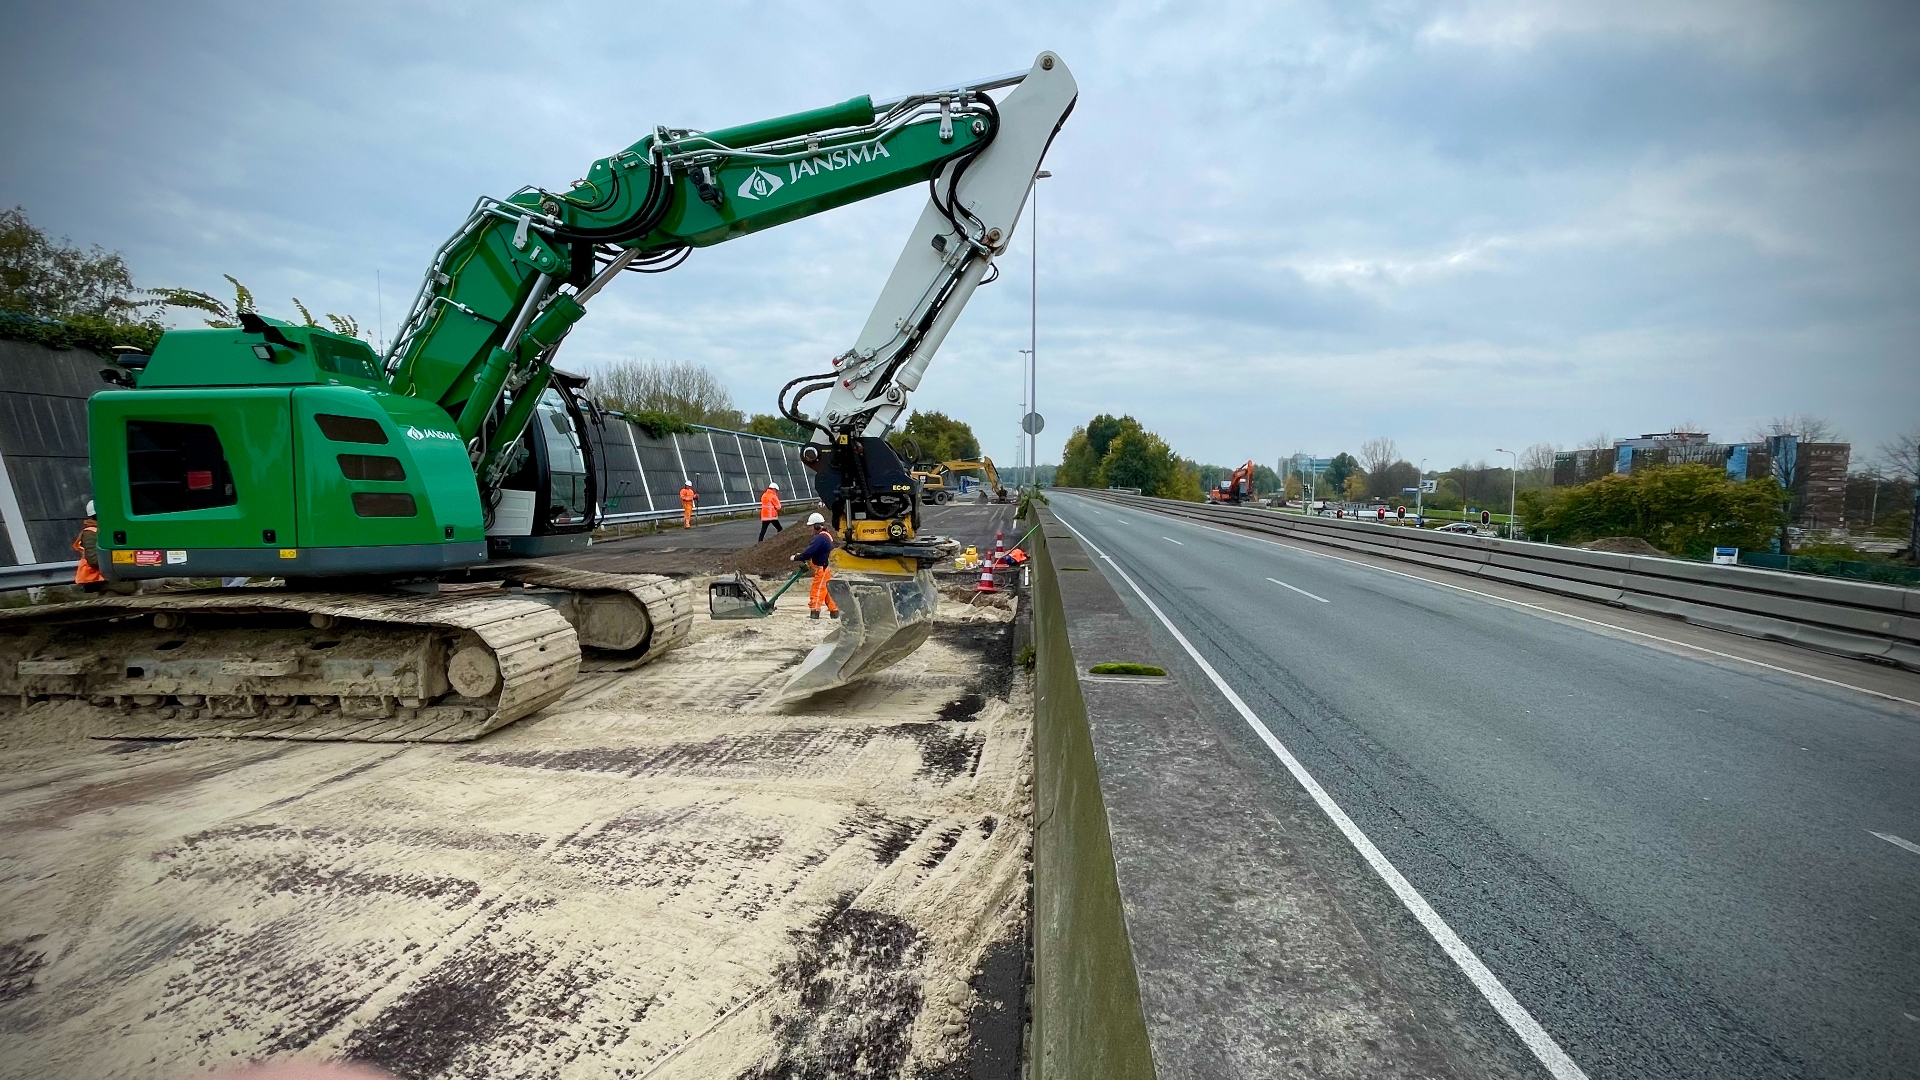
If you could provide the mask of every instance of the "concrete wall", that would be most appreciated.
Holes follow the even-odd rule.
[[[1059,588],[1059,572],[1049,552],[1049,531],[1071,542],[1063,527],[1051,524],[1034,533],[1033,628],[1036,662],[1033,1023],[1031,1063],[1035,1080],[1123,1080],[1155,1076],[1115,869],[1114,856],[1086,708]],[[1070,573],[1098,578],[1079,557]]]

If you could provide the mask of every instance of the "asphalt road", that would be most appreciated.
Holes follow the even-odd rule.
[[[695,574],[715,571],[725,557],[759,542],[760,523],[756,516],[696,524],[693,529],[684,529],[676,518],[659,531],[596,541],[588,551],[558,560],[570,565],[612,572]],[[946,536],[983,549],[990,549],[998,531],[1010,547],[1018,538],[1013,519],[1014,504],[978,503],[970,499],[921,508],[922,532]],[[803,528],[807,515],[818,507],[809,505],[788,510],[781,518],[786,529]]]
[[[1052,508],[1128,574],[1589,1077],[1920,1077],[1920,710],[1831,685],[1647,644],[1365,565],[1072,495],[1054,494]],[[1103,566],[1238,756],[1226,766],[1260,771],[1279,802],[1298,803],[1300,787],[1112,569]],[[1356,896],[1353,911],[1369,936],[1422,936],[1404,912],[1374,896]],[[1329,831],[1328,874],[1355,890],[1387,891]]]

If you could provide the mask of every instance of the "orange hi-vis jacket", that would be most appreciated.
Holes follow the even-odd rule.
[[[679,496],[684,506],[690,506],[694,504],[697,498],[697,494],[694,488],[690,486],[684,486],[680,489]]]
[[[781,504],[779,494],[771,488],[767,488],[760,498],[760,520],[765,521],[777,520],[780,514]]]

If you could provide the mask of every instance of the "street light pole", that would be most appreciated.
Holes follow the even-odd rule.
[[[1513,467],[1510,473],[1510,505],[1508,527],[1508,540],[1514,539],[1514,535],[1517,500],[1517,486],[1518,456],[1516,452],[1496,447],[1496,452],[1509,453],[1513,458]]]
[[[1021,384],[1022,403],[1021,408],[1021,421],[1016,426],[1017,431],[1016,470],[1017,486],[1024,486],[1020,478],[1024,477],[1027,467],[1028,442],[1025,431],[1025,417],[1031,409],[1029,397],[1029,373],[1034,353],[1031,349],[1016,350],[1023,356],[1023,364]]]
[[[1027,409],[1029,413],[1037,413],[1037,258],[1039,233],[1038,210],[1038,181],[1052,175],[1048,170],[1038,170],[1030,186],[1030,199],[1032,203],[1032,235],[1030,243],[1030,329],[1029,370],[1027,388]],[[1029,488],[1037,492],[1037,433],[1029,432],[1027,436],[1029,481]],[[1023,431],[1026,426],[1023,413]]]
[[[1424,472],[1425,459],[1423,458],[1420,464],[1420,470],[1416,485],[1416,529],[1423,528],[1423,500],[1425,479]]]

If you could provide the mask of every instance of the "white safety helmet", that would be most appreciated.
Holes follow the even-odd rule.
[[[94,500],[90,499],[86,502],[85,509],[85,517],[93,517],[96,513]]]
[[[809,515],[806,523],[810,526],[819,525],[824,526],[826,523],[826,519],[821,513],[816,512]]]
[[[770,482],[769,489],[775,491],[779,491],[780,487],[777,482]]]
[[[683,486],[688,487],[692,487],[690,479],[683,479]]]

